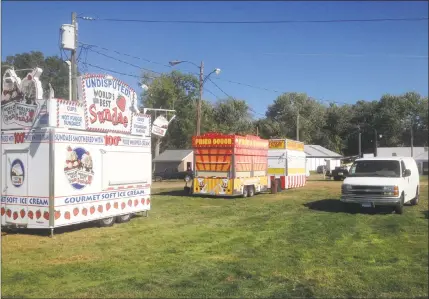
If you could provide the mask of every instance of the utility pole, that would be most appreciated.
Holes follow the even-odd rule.
[[[72,24],[74,28],[74,38],[75,46],[73,50],[71,50],[71,58],[72,78],[72,98],[69,100],[73,100],[77,101],[77,85],[76,81],[77,77],[77,66],[76,57],[78,45],[78,31],[77,16],[76,12],[72,12]]]
[[[197,120],[196,127],[196,135],[199,136],[200,134],[201,116],[201,109],[203,93],[203,84],[204,82],[203,77],[204,69],[204,65],[203,61],[201,61],[200,70],[200,81],[199,86],[200,92],[199,99],[197,103],[197,115],[196,122]]]
[[[378,130],[374,129],[374,157],[377,157],[377,131]]]
[[[411,125],[410,129],[412,130],[410,130],[411,136],[411,157],[413,157],[413,146],[414,136],[413,127],[413,123],[411,120]]]
[[[361,129],[360,125],[358,125],[358,129],[359,131],[358,136],[358,140],[359,146],[358,144],[359,152],[359,158],[362,158],[362,153],[361,138]]]
[[[297,114],[297,119],[296,124],[297,122],[296,127],[296,136],[298,142],[299,140],[299,119],[300,115],[299,114],[299,110]]]

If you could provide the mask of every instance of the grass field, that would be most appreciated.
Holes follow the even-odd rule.
[[[153,196],[152,207],[149,218],[137,217],[130,222],[107,228],[85,225],[57,233],[53,239],[41,234],[7,234],[2,236],[2,297],[116,297],[164,297],[279,297],[428,297],[428,188],[427,177],[422,179],[421,200],[419,206],[407,206],[403,215],[388,214],[383,211],[352,213],[343,212],[339,200],[340,182],[312,180],[303,188],[274,195],[260,195],[246,199],[231,199],[195,198],[183,196],[177,191],[157,190],[161,194]]]

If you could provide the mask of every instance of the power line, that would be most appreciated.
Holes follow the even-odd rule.
[[[82,64],[93,67],[98,69],[103,70],[108,72],[117,74],[131,77],[138,78],[139,78],[140,80],[141,76],[129,74],[108,69],[95,65],[86,62],[82,62]]]
[[[276,56],[311,56],[315,57],[320,56],[329,56],[333,57],[337,56],[342,57],[357,57],[355,58],[364,57],[376,57],[380,58],[384,57],[391,58],[414,58],[418,59],[421,58],[426,59],[429,57],[426,55],[413,55],[391,54],[387,53],[383,54],[361,54],[357,53],[353,54],[345,53],[293,53],[271,52],[268,52],[264,53],[260,53],[261,55]]]
[[[137,65],[122,60],[100,52],[95,50],[91,49],[91,47],[97,47],[103,50],[116,52],[118,54],[141,60],[150,61],[154,63],[160,64],[162,63],[152,61],[148,59],[142,58],[113,50],[110,50],[106,48],[99,46],[87,44],[83,44],[88,46],[87,50],[117,61],[134,67],[140,69],[142,69],[159,74],[163,74],[152,70],[151,69],[143,68]],[[276,90],[240,82],[225,79],[221,78],[215,78],[218,80],[224,81],[230,83],[244,86],[256,89],[272,92],[280,94],[285,93],[285,91]],[[333,101],[323,100],[319,100],[328,103],[333,103],[342,105],[347,103]],[[210,81],[228,97],[230,96],[218,86],[209,78]],[[186,70],[190,73],[194,75],[198,75],[200,74],[190,71]],[[90,64],[85,63],[89,66]]]
[[[229,98],[233,98],[232,99],[236,100],[235,98],[227,93],[214,82],[210,79],[212,78],[208,78],[209,81],[213,84],[222,92]],[[256,114],[258,114],[265,117],[265,114],[260,113],[255,111],[253,108],[248,105],[247,104],[248,109],[252,112]]]
[[[97,18],[84,16],[79,18],[83,20],[90,21],[120,22],[148,23],[154,23],[193,24],[274,24],[297,23],[352,23],[367,22],[365,23],[374,22],[388,22],[411,21],[424,21],[429,19],[428,17],[395,18],[383,18],[361,19],[341,19],[319,20],[270,20],[252,21],[248,20],[244,21],[209,21],[187,20],[157,20],[135,19],[102,18]]]
[[[87,49],[90,51],[96,53],[105,57],[122,63],[136,68],[144,70],[155,73],[160,74],[162,73],[156,71],[139,66],[122,60],[106,54],[92,49],[90,48]]]
[[[135,56],[125,53],[121,52],[111,49],[106,48],[101,46],[80,42],[81,45],[83,45],[101,49],[106,51],[110,51],[115,53],[121,55],[136,59],[148,62],[149,63],[160,65],[169,68],[171,68],[171,66],[167,64],[154,61],[144,58]]]
[[[95,65],[85,62],[81,62],[82,64],[86,66],[90,66],[98,69],[103,70],[110,73],[113,73],[130,77],[138,78],[141,79],[141,76],[120,72],[105,68]],[[211,94],[218,99],[219,99],[219,97],[211,91],[209,89],[205,88],[204,89],[204,90]]]

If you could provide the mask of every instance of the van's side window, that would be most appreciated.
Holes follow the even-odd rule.
[[[401,166],[402,176],[404,176],[406,168],[406,167],[403,161],[401,161]]]

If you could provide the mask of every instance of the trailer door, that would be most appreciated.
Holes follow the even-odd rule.
[[[6,198],[5,204],[6,218],[6,223],[21,224],[28,224],[28,219],[27,215],[28,209],[28,167],[28,151],[12,150],[14,151],[6,151],[6,162],[4,166],[5,184],[4,195]]]

